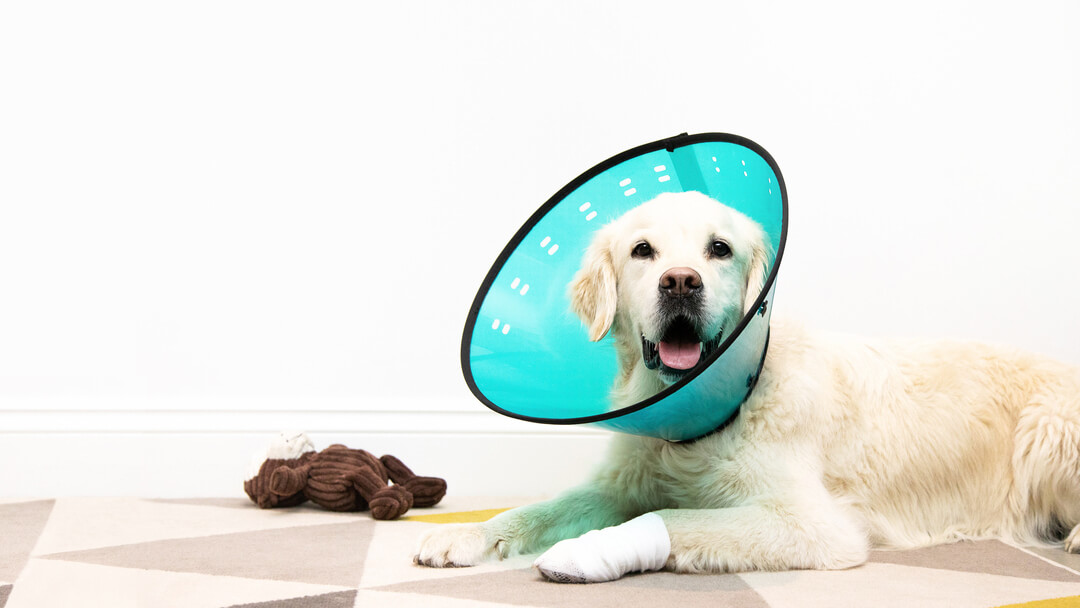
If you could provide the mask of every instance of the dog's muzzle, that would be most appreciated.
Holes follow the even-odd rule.
[[[708,336],[700,329],[704,324],[699,322],[703,305],[702,293],[703,283],[698,272],[685,266],[668,269],[661,277],[658,286],[658,304],[661,318],[666,320],[665,329],[661,332],[659,341],[653,343],[642,334],[642,352],[645,365],[648,369],[659,370],[661,374],[675,379],[692,369],[712,351],[719,346],[723,330],[712,336]]]

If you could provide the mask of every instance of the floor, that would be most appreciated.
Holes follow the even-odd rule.
[[[323,607],[502,606],[624,608],[628,606],[795,607],[806,608],[842,606],[984,608],[1025,603],[1032,608],[1080,606],[1080,557],[1049,550],[1021,550],[991,540],[903,552],[874,552],[868,564],[848,571],[689,575],[658,573],[634,575],[615,582],[595,585],[562,585],[545,581],[530,566],[533,556],[522,556],[477,567],[439,570],[413,566],[410,557],[418,535],[428,527],[463,521],[480,521],[528,499],[447,498],[436,509],[413,509],[404,520],[375,522],[365,513],[331,513],[307,506],[278,510],[260,510],[243,498],[162,500],[123,498],[77,498],[0,501],[0,608],[92,606],[319,608]]]

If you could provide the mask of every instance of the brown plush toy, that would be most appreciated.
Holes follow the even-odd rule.
[[[370,509],[374,520],[397,519],[413,506],[428,507],[437,504],[446,493],[446,482],[439,478],[417,476],[397,458],[387,455],[378,459],[368,452],[339,445],[332,445],[317,454],[305,434],[282,434],[271,447],[255,472],[244,484],[245,493],[261,508],[285,507],[298,505],[307,500],[333,511],[360,511]]]

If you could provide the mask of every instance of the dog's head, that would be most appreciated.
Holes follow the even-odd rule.
[[[666,193],[628,212],[598,231],[568,289],[572,308],[583,320],[593,341],[601,340],[610,330],[614,333],[623,369],[638,363],[655,372],[663,383],[671,384],[693,368],[731,332],[754,302],[766,280],[770,250],[763,230],[755,221],[699,192]]]

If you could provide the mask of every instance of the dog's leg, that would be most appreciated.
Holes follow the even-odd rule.
[[[842,569],[859,565],[867,559],[869,542],[858,517],[835,501],[819,483],[793,481],[785,490],[745,500],[736,506],[717,509],[667,509],[648,514],[628,523],[561,542],[537,559],[536,565],[545,576],[558,582],[599,582],[616,579],[629,572],[667,569],[679,572],[726,572],[756,570],[813,569]],[[657,560],[658,551],[668,555]]]
[[[591,484],[574,489],[552,500],[509,510],[484,523],[439,526],[422,536],[413,561],[418,564],[435,567],[471,566],[491,557],[502,558],[515,553],[527,553],[545,548],[561,540],[576,537],[590,530],[616,525],[644,512],[647,508],[636,509],[626,503],[625,497],[603,484]]]
[[[791,505],[763,503],[719,510],[673,510],[660,512],[671,537],[671,552],[667,564],[668,569],[678,572],[732,572],[754,570],[822,569],[845,569],[863,564],[868,556],[869,543],[864,530],[854,519],[836,510],[806,509]]]

